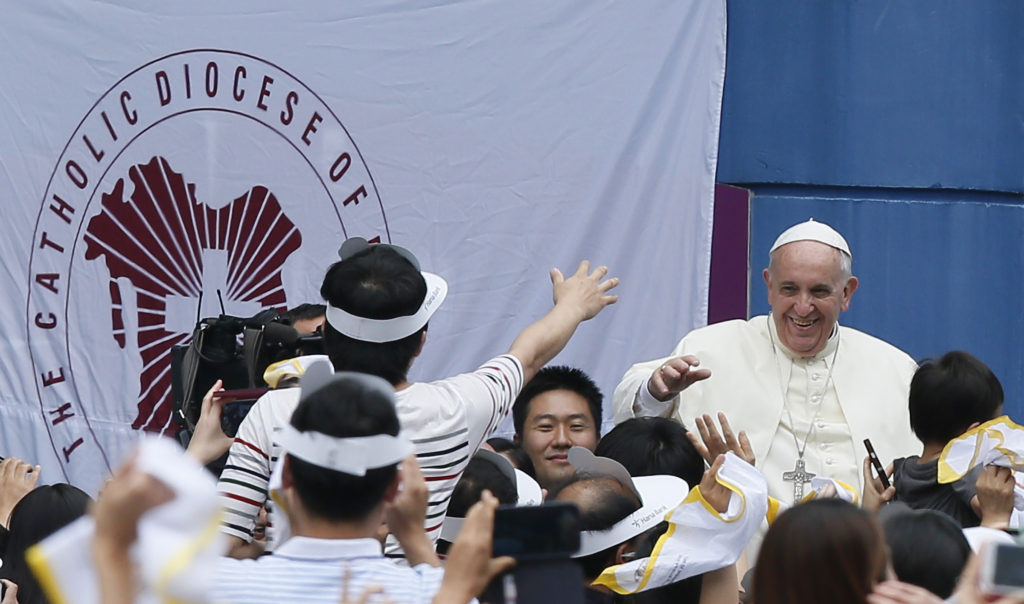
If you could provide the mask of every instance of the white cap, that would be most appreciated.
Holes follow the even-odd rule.
[[[800,241],[816,241],[833,247],[843,252],[852,258],[852,254],[845,238],[837,231],[825,223],[817,222],[812,218],[807,221],[792,226],[779,235],[769,251],[769,256],[778,248],[789,243]]]

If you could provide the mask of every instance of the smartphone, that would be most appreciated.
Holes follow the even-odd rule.
[[[864,439],[864,444],[866,448],[872,465],[882,484],[884,489],[888,489],[891,485],[888,476],[877,455],[869,439]]]
[[[537,506],[518,507],[511,505],[501,505],[496,511],[494,525],[493,550],[494,556],[511,556],[519,560],[569,557],[580,548],[580,518],[578,509],[574,504],[565,502],[552,502]]]
[[[979,584],[984,594],[1021,594],[1024,590],[1024,546],[1016,544],[998,543],[990,546],[983,555]]]

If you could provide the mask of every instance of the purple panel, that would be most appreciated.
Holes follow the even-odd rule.
[[[708,320],[709,324],[731,319],[747,319],[748,307],[748,276],[749,212],[750,190],[716,183],[714,209]]]

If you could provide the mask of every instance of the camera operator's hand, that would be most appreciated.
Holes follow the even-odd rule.
[[[195,431],[189,443],[186,453],[205,465],[217,459],[226,453],[234,440],[225,434],[221,426],[221,416],[224,404],[234,399],[226,397],[220,397],[216,394],[223,389],[223,380],[217,380],[213,386],[203,398],[200,414]]]
[[[39,479],[41,470],[40,466],[32,466],[19,459],[9,457],[0,462],[0,525],[7,527],[11,512],[19,501],[36,487]]]

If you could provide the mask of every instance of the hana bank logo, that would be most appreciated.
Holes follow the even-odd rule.
[[[189,340],[197,316],[218,315],[221,301],[229,315],[250,316],[265,307],[284,309],[290,302],[282,277],[282,268],[299,257],[299,265],[320,274],[344,237],[356,235],[390,241],[384,211],[371,176],[350,134],[321,97],[285,70],[257,57],[228,50],[189,50],[161,57],[129,73],[99,98],[71,136],[50,177],[36,223],[30,262],[30,280],[26,312],[28,347],[34,369],[40,411],[65,475],[109,471],[105,442],[124,436],[124,426],[155,432],[172,431],[170,349]],[[118,366],[136,367],[130,378],[112,379],[103,369]]]

